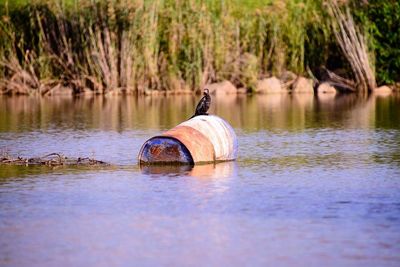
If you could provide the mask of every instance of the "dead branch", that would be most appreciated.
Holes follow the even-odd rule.
[[[102,161],[87,157],[81,158],[82,157],[76,158],[70,158],[62,155],[58,153],[51,153],[41,157],[27,158],[20,157],[14,158],[6,154],[0,155],[0,165],[4,164],[9,165],[23,165],[27,166],[32,165],[61,166],[106,166],[111,164]]]
[[[372,65],[370,61],[366,39],[356,26],[348,8],[346,7],[345,13],[338,5],[337,1],[331,0],[328,5],[328,10],[332,18],[333,31],[336,39],[344,55],[350,64],[355,77],[355,84],[354,88],[363,93],[373,90],[376,86],[375,73]],[[342,83],[350,88],[353,86],[351,82],[346,81],[337,75],[332,77],[339,83]]]

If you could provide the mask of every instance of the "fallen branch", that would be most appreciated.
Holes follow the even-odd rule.
[[[31,158],[26,158],[20,157],[14,158],[6,154],[0,155],[0,165],[4,164],[11,165],[23,165],[27,166],[32,165],[60,166],[62,165],[67,166],[106,166],[111,164],[98,160],[87,157],[81,158],[82,157],[74,158],[70,158],[62,155],[58,153],[52,153],[41,157]]]
[[[356,84],[354,81],[344,78],[325,68],[324,68],[329,78],[328,82],[333,86],[344,91],[356,92],[357,85]]]

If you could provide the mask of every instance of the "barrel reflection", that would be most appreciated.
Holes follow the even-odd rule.
[[[173,175],[189,176],[198,178],[215,179],[219,179],[229,177],[236,175],[237,171],[237,163],[233,161],[228,162],[222,162],[215,164],[193,165],[140,165],[140,169],[143,174],[156,176]]]

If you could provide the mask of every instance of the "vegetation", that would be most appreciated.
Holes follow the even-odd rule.
[[[355,16],[359,23],[366,26],[366,29],[371,37],[371,47],[374,51],[376,56],[375,67],[376,65],[376,73],[379,83],[387,83],[389,84],[400,81],[400,2],[397,0],[388,0],[384,1],[378,0],[368,0],[368,4],[362,3],[365,1],[356,1],[353,8]]]
[[[333,36],[335,31],[330,14],[323,0],[262,0],[258,1],[168,0],[116,0],[104,1],[66,0],[62,1],[40,0],[32,2],[19,0],[11,3],[4,1],[0,8],[0,89],[3,93],[48,94],[62,87],[72,88],[75,93],[90,91],[97,93],[117,92],[132,93],[143,93],[149,90],[165,90],[170,91],[197,90],[207,83],[228,79],[239,87],[254,88],[257,79],[272,75],[280,75],[287,70],[304,75],[311,72],[317,75],[322,66],[335,71],[354,69],[354,63],[344,60],[350,56],[342,53],[343,48]],[[398,62],[390,65],[390,70],[378,68],[378,83],[397,81],[399,77],[391,73],[400,69]],[[361,21],[371,22],[374,14],[358,12],[357,18]],[[373,39],[375,46],[367,46],[365,51],[377,47],[377,52],[382,53],[372,33],[365,42],[366,47]],[[352,75],[344,75],[345,79],[357,79],[357,71]],[[376,29],[371,26],[367,30]]]
[[[373,70],[373,66],[370,61],[373,60],[371,53],[368,48],[367,41],[365,37],[356,26],[352,16],[348,8],[343,12],[337,3],[332,1],[329,5],[329,11],[332,18],[333,32],[340,47],[344,55],[351,66],[351,70],[353,71],[355,82],[349,81],[335,75],[331,74],[331,79],[335,80],[343,86],[344,85],[351,89],[357,90],[362,93],[365,93],[376,88],[375,71]]]

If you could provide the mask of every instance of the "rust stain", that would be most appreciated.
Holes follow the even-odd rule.
[[[171,145],[167,143],[164,143],[160,145],[155,145],[150,148],[150,153],[153,159],[157,161],[162,162],[176,161],[176,160],[181,158],[181,157],[178,145]]]
[[[151,152],[152,156],[157,157],[159,156],[162,151],[162,150],[161,146],[155,145],[156,146],[152,146],[150,149],[150,154]]]
[[[190,154],[185,145],[175,138],[173,138],[162,136],[156,136],[146,141],[142,147],[138,158],[141,163],[179,163],[190,164],[194,162]]]
[[[190,152],[194,162],[215,162],[215,153],[214,148],[212,144],[207,137],[197,130],[193,128],[186,126],[178,126],[174,128],[163,133],[162,136],[166,136],[175,138],[182,142]]]
[[[174,145],[174,146],[167,147],[165,151],[167,155],[173,156],[177,156],[179,155],[178,146]]]

